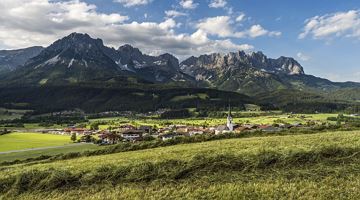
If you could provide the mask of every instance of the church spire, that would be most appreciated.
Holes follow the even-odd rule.
[[[231,108],[230,101],[229,99],[228,108],[228,116],[231,116]]]
[[[231,110],[230,99],[229,101],[229,108],[227,120],[227,126],[229,131],[233,131],[234,125],[232,121]]]

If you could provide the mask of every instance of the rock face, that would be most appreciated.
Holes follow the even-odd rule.
[[[86,34],[73,33],[55,42],[45,49],[38,55],[28,60],[23,68],[17,70],[11,78],[14,80],[23,76],[24,81],[35,84],[44,84],[52,82],[61,83],[70,83],[85,82],[98,79],[107,80],[120,76],[127,77],[131,76],[153,82],[157,82],[180,81],[189,77],[181,73],[179,69],[179,62],[174,56],[167,54],[155,57],[143,54],[140,50],[129,45],[122,46],[118,49],[110,48],[104,45],[102,39],[94,39]]]
[[[187,59],[181,63],[181,69],[186,72],[196,76],[197,74],[190,73],[195,70],[200,68],[205,70],[216,71],[225,71],[231,68],[252,68],[266,72],[271,73],[278,74],[295,75],[304,74],[303,68],[295,59],[287,57],[282,57],[275,59],[268,58],[261,52],[255,52],[248,54],[242,51],[234,53],[229,53],[224,55],[216,53],[209,55],[203,55],[199,57],[191,57]]]
[[[26,61],[38,55],[43,49],[43,47],[37,46],[33,47],[27,48],[24,49],[12,50],[1,50],[0,53],[0,72],[3,71],[13,71],[19,67],[25,64]]]
[[[122,71],[131,72],[144,79],[155,82],[184,81],[189,77],[181,73],[179,66],[179,62],[177,58],[170,54],[165,54],[158,56],[151,56],[144,54],[137,48],[135,48],[129,45],[124,45],[120,47],[115,51],[113,50],[107,50],[109,56],[112,58]]]
[[[208,55],[202,55],[198,57],[191,57],[182,62],[180,65],[181,70],[185,73],[196,78],[196,80],[205,82],[209,85],[220,89],[243,92],[247,94],[254,93],[258,93],[272,91],[280,89],[285,89],[293,87],[295,81],[289,79],[283,77],[293,77],[296,81],[299,77],[306,76],[302,67],[295,59],[287,57],[281,57],[277,59],[272,59],[267,57],[261,52],[257,52],[247,53],[243,51],[224,54],[215,53]]]

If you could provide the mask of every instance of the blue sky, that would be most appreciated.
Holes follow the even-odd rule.
[[[288,56],[296,58],[303,66],[306,73],[326,78],[335,81],[360,81],[360,56],[357,55],[360,49],[360,2],[356,0],[303,0],[299,1],[281,0],[132,0],[74,0],[70,1],[32,0],[1,0],[0,5],[0,10],[3,14],[0,18],[0,49],[10,49],[36,45],[47,46],[55,40],[72,32],[87,32],[92,36],[104,39],[105,44],[115,47],[128,43],[138,47],[143,51],[150,54],[158,54],[166,52],[170,52],[183,59],[190,55],[199,55],[205,53],[234,51],[238,50],[255,51],[262,51],[270,57]]]

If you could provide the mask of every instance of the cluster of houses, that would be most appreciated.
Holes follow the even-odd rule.
[[[278,124],[277,126],[267,125],[258,125],[252,124],[238,125],[234,124],[231,114],[231,110],[229,107],[229,112],[227,117],[227,121],[226,125],[223,125],[211,127],[199,126],[177,125],[169,125],[158,129],[151,126],[142,126],[136,127],[130,124],[122,125],[116,127],[112,127],[111,130],[92,130],[84,128],[71,127],[63,129],[45,130],[41,130],[41,132],[46,133],[58,134],[65,135],[70,135],[75,134],[79,136],[93,136],[97,135],[101,142],[105,144],[113,144],[124,141],[134,142],[143,140],[147,137],[158,138],[164,141],[167,140],[173,139],[177,137],[188,137],[205,134],[214,135],[223,134],[232,132],[236,133],[240,133],[244,131],[255,131],[260,130],[266,132],[277,132],[282,130],[301,126],[299,123],[290,125],[291,124]]]

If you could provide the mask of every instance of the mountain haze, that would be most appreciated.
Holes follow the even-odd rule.
[[[23,49],[13,50],[0,50],[0,73],[3,72],[1,73],[12,71],[25,64],[29,59],[38,55],[43,49],[43,47],[37,46],[33,47],[31,47]]]

